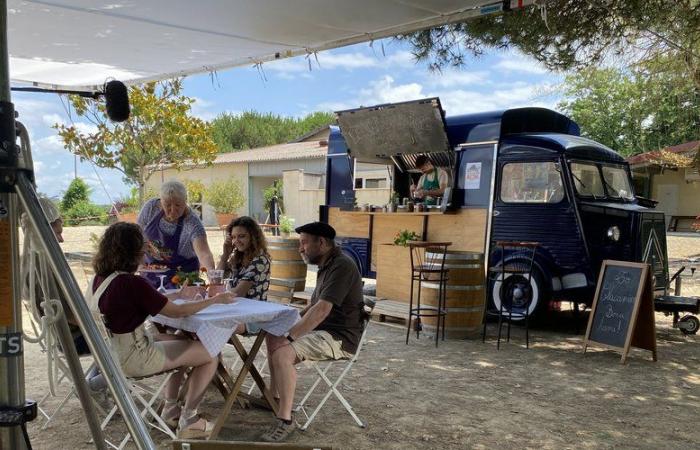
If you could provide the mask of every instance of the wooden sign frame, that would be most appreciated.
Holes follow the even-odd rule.
[[[586,332],[583,343],[584,354],[590,344],[622,352],[621,363],[625,365],[627,356],[631,347],[635,347],[651,351],[653,361],[657,361],[656,329],[655,328],[653,282],[648,263],[635,263],[626,261],[604,260],[600,272]],[[626,267],[642,269],[642,272],[637,289],[625,341],[622,347],[591,340],[591,332],[596,313],[603,282],[607,267]]]

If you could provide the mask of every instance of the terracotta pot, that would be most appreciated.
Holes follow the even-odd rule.
[[[118,221],[134,223],[138,222],[137,221],[138,213],[133,212],[131,213],[119,213],[118,216]]]
[[[233,213],[216,213],[217,221],[219,225],[221,228],[225,228],[233,219],[237,217],[237,215]]]

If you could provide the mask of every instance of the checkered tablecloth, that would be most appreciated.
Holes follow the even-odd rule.
[[[193,315],[183,318],[171,318],[159,314],[150,319],[154,322],[195,333],[212,357],[219,354],[233,333],[238,324],[256,322],[264,331],[277,336],[281,336],[291,328],[300,318],[298,309],[276,303],[241,298],[237,298],[233,304],[219,304],[213,305]],[[176,304],[182,300],[175,300]]]

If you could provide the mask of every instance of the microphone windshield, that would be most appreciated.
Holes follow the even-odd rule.
[[[107,115],[113,122],[122,122],[128,119],[130,114],[130,110],[127,87],[122,82],[115,80],[105,83],[104,93],[106,104],[106,109]]]

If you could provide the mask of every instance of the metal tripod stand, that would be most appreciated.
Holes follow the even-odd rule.
[[[40,250],[45,254],[56,279],[76,318],[91,351],[106,380],[117,405],[137,446],[141,449],[154,449],[155,446],[131,397],[125,380],[115,375],[118,371],[105,342],[101,338],[76,281],[41,208],[33,182],[34,177],[27,133],[15,120],[14,106],[11,102],[7,40],[7,0],[0,0],[0,426],[0,448],[24,449],[30,446],[25,423],[33,418],[31,405],[25,400],[21,305],[20,292],[18,219],[21,208],[27,215],[30,226],[39,238]],[[105,448],[95,410],[86,385],[67,323],[64,317],[58,324],[58,336],[61,341],[96,447]],[[18,125],[22,145],[16,146]]]

